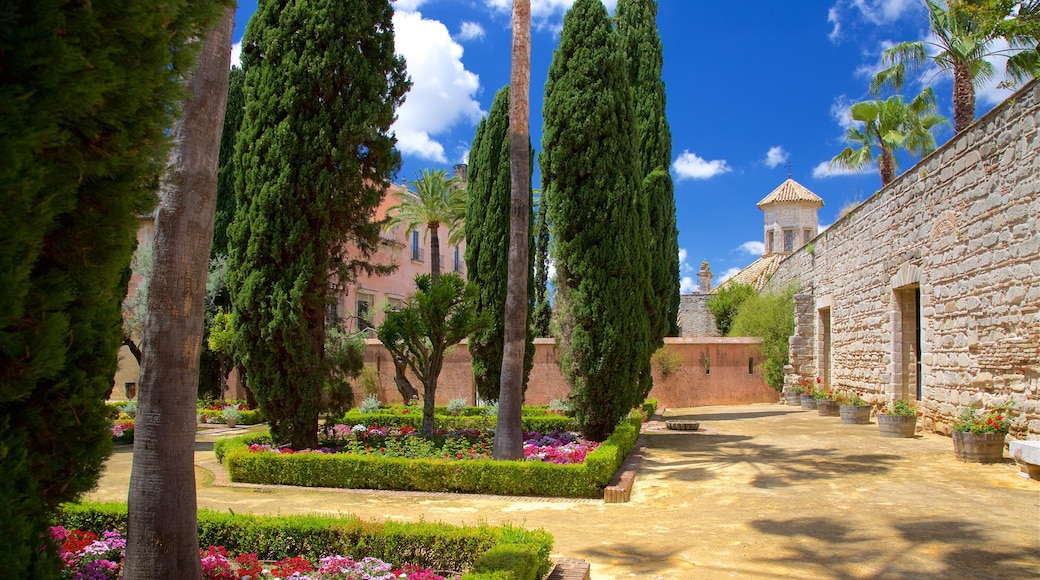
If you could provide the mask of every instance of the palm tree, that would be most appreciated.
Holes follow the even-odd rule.
[[[523,455],[522,414],[522,389],[527,328],[529,257],[530,174],[529,115],[530,53],[530,0],[514,0],[512,16],[513,34],[510,91],[510,158],[511,192],[510,236],[503,352],[498,413],[493,452],[494,458],[503,460],[520,459]]]
[[[1038,74],[1037,26],[1009,26],[1007,20],[1034,20],[1040,13],[1040,2],[1033,0],[1021,3],[1018,12],[1014,12],[1015,2],[978,3],[965,0],[952,0],[947,7],[938,0],[925,0],[932,36],[931,40],[902,42],[883,52],[882,64],[889,67],[877,73],[871,83],[871,91],[876,96],[882,86],[890,86],[898,93],[904,85],[908,72],[915,73],[931,60],[942,72],[953,72],[954,130],[959,134],[975,120],[975,90],[994,77],[997,69],[985,59],[996,56],[1008,57],[1006,75],[1013,83]],[[997,39],[1005,39],[1009,48],[999,49],[994,46]]]
[[[876,157],[883,187],[893,180],[898,163],[895,157],[895,151],[902,149],[914,155],[923,155],[935,149],[936,144],[932,129],[947,120],[935,112],[936,106],[934,94],[931,88],[927,88],[909,103],[905,103],[902,97],[897,95],[884,100],[862,101],[851,106],[851,116],[853,120],[862,123],[862,127],[849,127],[846,136],[848,146],[832,160],[830,164],[851,169],[857,169],[870,164],[874,159],[876,147],[879,151]]]
[[[406,224],[406,235],[422,225],[426,227],[431,236],[431,277],[435,279],[441,274],[439,229],[441,225],[447,225],[450,244],[457,241],[465,214],[466,200],[466,189],[458,187],[455,179],[448,176],[446,170],[435,170],[423,169],[418,178],[410,183],[416,190],[396,194],[401,203],[388,209],[387,230],[401,224]]]

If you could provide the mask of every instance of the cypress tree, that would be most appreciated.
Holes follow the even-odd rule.
[[[4,199],[0,219],[0,528],[5,534],[0,553],[6,575],[15,579],[57,576],[55,552],[43,550],[51,517],[60,503],[73,500],[94,486],[111,448],[110,418],[103,403],[111,389],[122,332],[121,302],[125,295],[138,215],[151,209],[159,175],[165,166],[167,141],[165,133],[183,95],[179,80],[193,67],[195,39],[219,9],[218,2],[170,3],[163,12],[144,0],[71,3],[60,0],[25,0],[6,3],[0,23],[0,191]]]
[[[678,336],[679,272],[677,230],[673,183],[668,168],[671,161],[671,132],[666,116],[666,99],[664,83],[661,78],[663,63],[662,45],[656,24],[657,0],[619,0],[615,15],[616,27],[627,62],[630,82],[633,90],[639,137],[639,155],[642,165],[643,188],[649,217],[651,298],[648,306],[655,349],[663,346],[663,336]]]
[[[242,49],[245,78],[246,109],[235,152],[237,211],[230,233],[229,286],[232,293],[236,351],[276,442],[299,448],[316,446],[321,388],[329,376],[324,354],[326,308],[331,299],[330,283],[347,283],[358,271],[375,271],[366,260],[379,243],[379,225],[373,215],[401,162],[390,127],[408,86],[403,59],[395,55],[391,3],[387,0],[302,0],[293,3],[263,2],[247,27]],[[347,256],[345,243],[349,240],[358,253]]]
[[[466,259],[468,278],[478,286],[477,311],[488,313],[488,324],[469,336],[468,345],[478,397],[487,401],[498,401],[504,341],[505,307],[509,253],[510,211],[509,86],[497,91],[488,116],[480,121],[470,150],[469,181],[467,185],[467,209],[465,221]],[[528,308],[527,346],[525,350],[523,383],[526,387],[534,356],[531,322],[532,310]]]
[[[561,367],[572,389],[571,398],[581,430],[590,440],[603,441],[640,395],[641,375],[647,366],[651,344],[645,306],[650,286],[646,271],[647,256],[646,219],[641,193],[635,117],[627,71],[607,12],[600,0],[578,0],[565,17],[560,43],[554,54],[546,87],[542,160],[543,190],[553,233],[553,255],[557,270],[556,314],[560,327]]]
[[[233,67],[230,72],[228,96],[221,137],[219,158],[217,200],[214,229],[214,237],[210,257],[226,256],[228,252],[228,235],[227,230],[234,217],[236,206],[234,186],[235,175],[234,166],[234,153],[238,132],[241,126],[245,109],[244,87],[245,73],[241,67]]]
[[[550,234],[546,213],[547,205],[544,201],[543,196],[539,195],[535,202],[536,207],[534,211],[535,217],[532,228],[535,238],[534,300],[532,323],[534,335],[538,337],[551,337],[550,325],[552,312],[552,307],[548,293],[548,267]]]

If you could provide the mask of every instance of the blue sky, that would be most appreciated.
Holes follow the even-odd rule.
[[[843,148],[848,105],[868,98],[869,77],[879,68],[881,51],[899,41],[928,39],[927,20],[918,0],[659,0],[658,25],[663,44],[668,118],[671,126],[677,219],[684,294],[693,289],[701,260],[708,260],[717,284],[762,254],[763,216],[755,205],[789,175],[825,200],[819,215],[821,227],[833,222],[845,204],[865,200],[881,186],[875,167],[859,175],[829,171],[826,163]],[[413,86],[394,126],[405,163],[396,181],[410,180],[423,168],[445,168],[464,161],[478,120],[489,110],[495,92],[510,80],[510,0],[397,0],[395,18],[396,47],[406,58]],[[574,0],[532,0],[531,135],[536,150],[540,150],[543,88],[565,13]],[[952,120],[950,79],[931,71],[905,92],[918,91],[925,82],[935,88],[941,113]],[[978,114],[984,113],[1011,93],[995,87],[1001,76],[979,92]],[[240,0],[233,39],[237,47],[257,2]],[[953,134],[950,124],[936,134],[940,145]],[[916,161],[902,158],[900,172]],[[617,0],[603,0],[612,14]]]

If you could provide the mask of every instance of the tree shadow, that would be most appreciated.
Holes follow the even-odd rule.
[[[726,421],[752,419],[779,416],[784,416],[803,412],[801,409],[795,410],[776,409],[767,411],[752,411],[733,413],[696,413],[696,412],[671,415],[662,418],[662,421],[667,420],[694,420],[710,422],[715,421]]]

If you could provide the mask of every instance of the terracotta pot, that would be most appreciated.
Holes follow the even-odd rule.
[[[914,437],[916,430],[916,415],[905,415],[879,414],[877,417],[880,435],[884,437],[905,438]]]
[[[787,405],[792,406],[800,406],[802,394],[788,391],[785,395]]]
[[[870,424],[870,418],[871,406],[867,405],[840,405],[839,410],[842,424]]]
[[[229,418],[225,420],[227,427],[234,428],[238,423],[238,419],[230,418]]]
[[[828,399],[820,399],[816,401],[818,414],[821,416],[838,416],[840,415],[838,402]]]
[[[954,447],[955,457],[959,460],[968,462],[989,463],[998,463],[1003,461],[1003,453],[1006,434],[1002,432],[994,433],[976,433],[960,431],[953,431],[952,436]]]
[[[804,394],[800,394],[800,403],[802,408],[811,410],[817,408],[817,401],[810,395]]]

